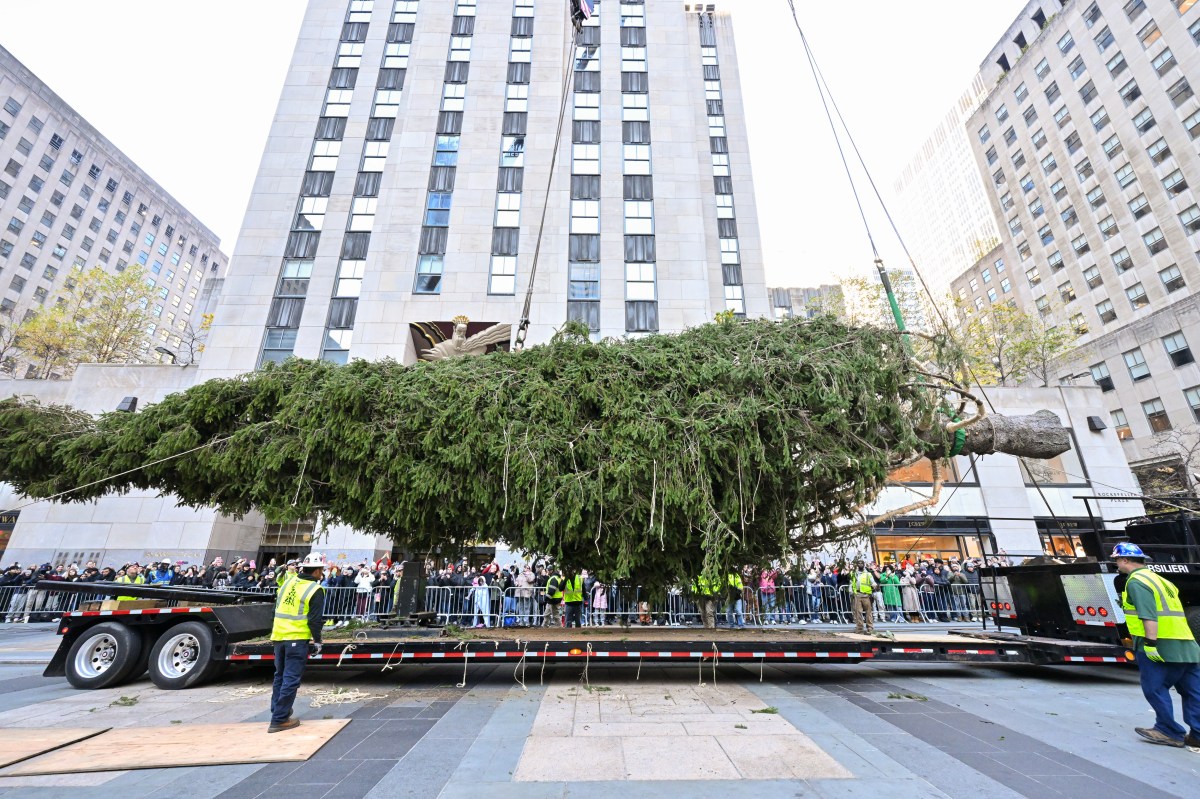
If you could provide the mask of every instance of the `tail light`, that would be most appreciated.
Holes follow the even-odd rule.
[[[1004,609],[1007,610],[1011,610],[1012,608],[1011,603],[1004,603]]]
[[[1077,615],[1083,616],[1086,612],[1084,606],[1077,606]]]
[[[992,602],[990,607],[994,610],[999,609],[999,604],[996,602]]]
[[[1107,608],[1101,606],[1098,610],[1099,615],[1106,618],[1109,614]]]
[[[1093,617],[1097,615],[1096,610],[1094,607],[1088,607],[1087,610],[1088,615]]]

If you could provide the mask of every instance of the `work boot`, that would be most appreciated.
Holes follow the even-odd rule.
[[[1182,740],[1174,738],[1156,729],[1150,728],[1135,728],[1135,732],[1144,739],[1151,743],[1177,748],[1183,748],[1186,743]]]
[[[1199,736],[1193,732],[1188,734],[1185,739],[1185,746],[1191,751],[1195,753],[1200,753],[1200,736]]]
[[[300,721],[294,717],[290,717],[286,720],[278,724],[271,724],[268,728],[268,733],[276,733],[282,731],[296,728],[300,725]]]

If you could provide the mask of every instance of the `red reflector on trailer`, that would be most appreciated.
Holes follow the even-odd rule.
[[[60,629],[60,634],[65,634],[67,633],[69,628],[68,627],[64,627]]]
[[[1098,611],[1100,616],[1103,617],[1107,617],[1108,613],[1107,608],[1103,607],[1101,607]]]
[[[1095,616],[1096,614],[1096,609],[1093,607],[1088,607],[1087,610],[1089,616]]]
[[[1077,606],[1077,614],[1081,616],[1085,615],[1086,612],[1084,606]]]
[[[1011,603],[1005,603],[1004,605],[1004,609],[1007,610],[1011,610]]]

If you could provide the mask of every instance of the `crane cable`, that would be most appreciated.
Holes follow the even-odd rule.
[[[513,345],[515,352],[523,349],[530,322],[530,316],[535,280],[555,169],[561,142],[567,101],[570,93],[572,70],[568,69],[574,56],[577,42],[577,36],[568,14],[566,19],[569,36],[565,49],[565,56],[563,64],[560,106],[553,147],[543,200],[543,206],[537,232],[535,246],[523,308]]]
[[[887,220],[946,333],[951,334],[949,324],[903,239],[892,216],[889,211],[819,67],[799,20],[793,0],[787,0],[795,26],[801,38],[822,102],[836,144],[874,255],[877,268],[900,332],[904,335],[905,329],[896,299],[870,230],[854,180],[849,168],[833,116],[830,110],[832,106],[860,165]],[[1065,527],[1044,493],[1040,482],[1029,467],[1024,457],[1017,456],[1025,472],[1029,476],[1043,503],[1062,533],[1067,536]],[[996,409],[969,362],[963,359],[963,368],[979,388],[980,394],[994,415]],[[958,430],[954,450],[960,450],[965,442],[965,432]]]

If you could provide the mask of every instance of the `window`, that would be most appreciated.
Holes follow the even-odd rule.
[[[1174,0],[1174,3],[1181,16],[1192,8],[1195,4],[1197,0]]]
[[[1133,122],[1139,133],[1144,134],[1155,127],[1157,123],[1150,108],[1146,108],[1133,118]]]
[[[1026,270],[1026,274],[1027,280],[1030,286],[1037,286],[1041,281],[1041,277],[1038,268],[1035,266]]]
[[[1167,245],[1163,232],[1159,226],[1141,236],[1150,254],[1153,255],[1166,249]]]
[[[450,48],[449,61],[455,62],[470,61],[470,56],[473,36],[452,36]]]
[[[1123,147],[1116,133],[1105,140],[1102,144],[1107,157],[1111,160],[1123,151]]]
[[[1072,302],[1076,299],[1076,294],[1073,288],[1069,282],[1066,282],[1058,286],[1058,292],[1064,304]]]
[[[1099,221],[1098,226],[1102,235],[1105,240],[1109,239],[1116,235],[1119,231],[1115,218],[1111,214]]]
[[[1082,16],[1085,22],[1086,27],[1090,29],[1103,17],[1096,2],[1094,2],[1082,12]]]
[[[1166,190],[1174,194],[1179,194],[1187,188],[1187,183],[1180,169],[1176,169],[1162,180],[1162,184]]]
[[[634,145],[628,144],[623,146],[624,162],[624,174],[629,175],[650,175],[650,147],[646,145]]]
[[[1069,206],[1059,214],[1064,224],[1068,227],[1078,224],[1078,217],[1073,206]]]
[[[1018,103],[1023,102],[1028,96],[1028,90],[1026,84],[1023,82],[1018,85],[1014,91],[1015,98]]]
[[[1090,117],[1092,123],[1095,130],[1098,132],[1108,125],[1110,121],[1109,117],[1105,108],[1101,105]]]
[[[1141,403],[1142,407],[1151,428],[1152,432],[1157,433],[1167,431],[1172,429],[1171,423],[1163,405],[1159,398],[1155,398]]]
[[[1068,32],[1058,40],[1057,45],[1061,52],[1064,54],[1068,53],[1074,46],[1074,41],[1072,35]]]
[[[1123,353],[1123,358],[1129,371],[1131,378],[1135,381],[1139,381],[1150,376],[1149,370],[1140,348],[1137,348]]]
[[[981,143],[986,143],[990,138],[990,131],[986,126],[982,126],[979,130],[977,135]]]
[[[1108,392],[1114,390],[1114,385],[1109,371],[1105,362],[1090,366],[1089,369],[1096,385],[1101,388],[1103,392]]]
[[[1098,266],[1092,265],[1083,270],[1083,276],[1089,288],[1096,288],[1102,285],[1102,280]]]
[[[1030,175],[1027,173],[1020,178],[1019,182],[1024,192],[1027,193],[1034,189],[1034,183]]]
[[[1088,158],[1084,158],[1074,166],[1080,182],[1083,183],[1094,174],[1094,170]]]
[[[1010,210],[1015,207],[1015,202],[1010,193],[1005,193],[1000,199],[1001,208],[1005,211]]]
[[[1094,38],[1098,50],[1102,53],[1110,47],[1114,43],[1115,39],[1110,29],[1106,26]]]
[[[1057,272],[1064,268],[1063,258],[1060,251],[1054,251],[1048,258],[1048,264],[1053,272]]]
[[[1115,177],[1122,188],[1126,188],[1136,181],[1132,165],[1127,162],[1115,172]]]
[[[1178,215],[1181,224],[1189,234],[1200,232],[1200,206],[1194,204]]]
[[[1132,267],[1132,258],[1127,248],[1123,247],[1112,254],[1111,258],[1118,273],[1122,273]]]
[[[383,172],[389,149],[389,141],[369,141],[364,143],[361,172]]]
[[[1106,66],[1113,78],[1115,78],[1127,69],[1128,65],[1122,53],[1118,52],[1113,58],[1106,62]]]
[[[1027,127],[1030,127],[1037,118],[1036,110],[1032,105],[1023,112],[1022,116]]]
[[[973,293],[977,291],[979,286],[977,278],[972,277],[969,282],[969,287],[971,292]]]
[[[1134,79],[1131,79],[1118,90],[1119,95],[1121,96],[1126,107],[1130,105],[1143,94]]]
[[[1149,300],[1144,289],[1143,285],[1139,282],[1124,290],[1134,311],[1149,306]]]
[[[1035,73],[1039,81],[1043,79],[1049,71],[1049,65],[1047,60],[1044,58],[1035,66]]]
[[[1026,162],[1025,156],[1024,156],[1022,151],[1018,150],[1011,158],[1014,168],[1021,168]]]
[[[1167,91],[1173,105],[1177,108],[1189,99],[1194,96],[1194,92],[1186,78],[1182,78],[1171,86]]]
[[[1088,192],[1086,196],[1090,206],[1094,209],[1098,209],[1106,203],[1106,199],[1100,186],[1097,186]]]
[[[459,136],[442,136],[438,135],[436,141],[433,165],[438,166],[455,166],[457,162],[460,138]]]
[[[441,111],[463,111],[465,106],[466,84],[454,84],[446,83],[443,87],[443,97],[441,105]]]
[[[1031,256],[1031,248],[1027,241],[1023,241],[1019,243],[1017,248],[1019,257],[1023,261],[1028,260]]]
[[[1000,284],[1002,292],[1006,294],[1011,292],[1011,282],[1008,278],[1004,278]]]
[[[572,170],[574,174],[583,174],[596,175],[600,174],[599,162],[600,152],[600,145],[580,144],[572,144],[573,162]],[[645,147],[648,153],[649,148]]]
[[[1177,331],[1161,338],[1165,349],[1173,364],[1176,368],[1195,362],[1183,332]]]
[[[1147,148],[1147,153],[1155,165],[1160,165],[1172,154],[1164,138],[1160,138]]]
[[[1005,265],[1002,258],[996,260],[994,264],[995,270],[997,274],[1003,273],[1005,270]]]
[[[1005,104],[1001,104],[995,111],[995,116],[998,122],[1004,122],[1008,118],[1009,114]]]
[[[993,165],[998,159],[997,152],[994,146],[988,149],[985,154],[987,161],[989,165]],[[623,95],[626,97],[632,96],[630,95]]]
[[[1080,94],[1082,99],[1086,105],[1096,98],[1098,93],[1094,85],[1093,81],[1089,80],[1080,90]]]
[[[414,289],[414,293],[439,293],[444,264],[442,255],[420,255]]]
[[[1036,149],[1041,149],[1047,143],[1047,138],[1044,129],[1040,128],[1032,134],[1031,137],[1032,142]]]
[[[1049,305],[1049,301],[1045,296],[1036,298],[1035,305],[1039,313],[1040,317],[1044,318],[1050,315],[1052,311]]]
[[[1159,76],[1163,76],[1176,65],[1176,61],[1171,50],[1166,48],[1151,60],[1152,65]]]
[[[1200,423],[1200,387],[1193,387],[1184,391],[1185,398],[1193,412],[1193,418]]]
[[[1008,220],[1008,225],[1013,236],[1018,236],[1022,231],[1022,225],[1019,216],[1014,216]]]
[[[331,172],[336,170],[337,161],[341,146],[341,141],[315,141],[313,148],[313,154],[308,168],[312,171],[324,171]]]
[[[1071,243],[1073,248],[1077,253],[1082,255],[1090,250],[1090,245],[1086,238],[1086,235],[1082,234],[1074,238]]]
[[[528,112],[528,106],[529,86],[526,84],[510,84],[506,86],[506,96],[505,111],[510,113],[523,112]]]
[[[1178,266],[1173,264],[1165,269],[1160,271],[1159,275],[1168,293],[1172,292],[1185,287],[1185,282]]]
[[[1139,219],[1148,214],[1150,210],[1147,198],[1144,194],[1140,194],[1127,204],[1135,220]]]
[[[1016,142],[1017,138],[1014,128],[1010,127],[1004,133],[1003,137],[1006,144],[1010,146]]]
[[[1115,432],[1119,440],[1126,440],[1132,438],[1132,433],[1129,427],[1128,422],[1123,410],[1119,409],[1111,412],[1111,417]]]
[[[1098,314],[1102,323],[1107,324],[1117,319],[1117,317],[1111,301],[1106,299],[1095,306]]]
[[[452,196],[451,192],[428,192],[424,225],[434,227],[448,227]]]
[[[1064,104],[1054,113],[1054,118],[1059,128],[1062,128],[1071,121],[1071,117],[1067,108]]]

